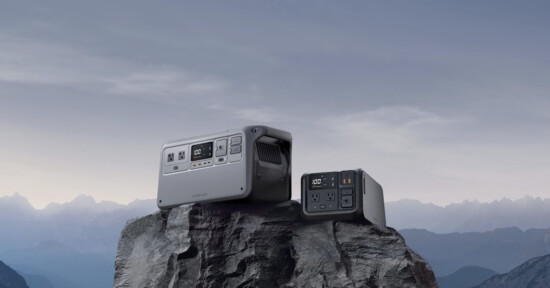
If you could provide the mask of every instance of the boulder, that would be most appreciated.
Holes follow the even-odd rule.
[[[128,221],[121,233],[115,265],[115,287],[335,287],[437,287],[435,276],[428,263],[408,247],[398,232],[393,229],[372,225],[367,221],[328,221],[306,222],[300,218],[300,204],[294,201],[278,203],[219,203],[186,205],[173,209],[168,214],[157,213]]]

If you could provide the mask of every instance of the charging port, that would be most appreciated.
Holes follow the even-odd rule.
[[[313,202],[319,202],[320,200],[320,196],[318,192],[312,192],[311,194],[311,198]]]

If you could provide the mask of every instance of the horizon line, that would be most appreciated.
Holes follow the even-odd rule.
[[[123,203],[111,200],[97,200],[94,196],[85,194],[80,194],[73,198],[72,200],[63,202],[50,202],[41,208],[37,208],[27,197],[18,192],[14,192],[13,194],[0,196],[0,200],[4,198],[8,198],[19,197],[24,198],[33,209],[38,210],[43,210],[52,205],[64,205],[69,204],[74,202],[80,198],[87,198],[93,200],[94,204],[110,203],[122,206],[128,206],[135,202],[139,201],[143,201],[156,200],[153,198],[143,199],[137,198],[130,201],[126,203]],[[511,201],[513,202],[526,199],[540,200],[544,201],[546,200],[550,200],[550,198],[544,198],[540,196],[533,197],[529,194],[525,194],[524,196],[513,199],[507,197],[503,197],[499,199],[495,199],[488,201],[480,201],[476,199],[465,199],[460,202],[452,202],[444,205],[438,204],[431,202],[425,202],[417,199],[409,198],[404,198],[385,202],[386,205],[392,203],[403,201],[414,201],[426,205],[433,205],[438,207],[445,208],[452,205],[468,203],[490,204],[492,203],[506,201]],[[289,199],[295,201],[301,201],[298,197],[297,199]]]

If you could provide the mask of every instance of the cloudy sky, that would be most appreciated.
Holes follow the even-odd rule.
[[[505,197],[516,199],[527,195],[550,198],[550,23],[548,2],[468,1],[453,2],[331,1],[205,1],[190,3],[182,1],[62,1],[5,1],[0,14],[0,197],[18,192],[40,208],[50,202],[66,202],[81,194],[123,203],[156,196],[160,147],[164,141],[233,128],[256,123],[270,125],[293,132],[293,173],[296,181],[302,173],[362,167],[383,185],[387,201],[409,198],[440,204],[469,200],[488,201]],[[293,197],[299,197],[299,185],[293,185]]]

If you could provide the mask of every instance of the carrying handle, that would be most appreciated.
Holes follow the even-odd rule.
[[[292,137],[290,133],[282,130],[265,126],[256,126],[251,128],[251,132],[259,138],[263,136],[266,136],[287,142],[290,146],[292,142]]]

